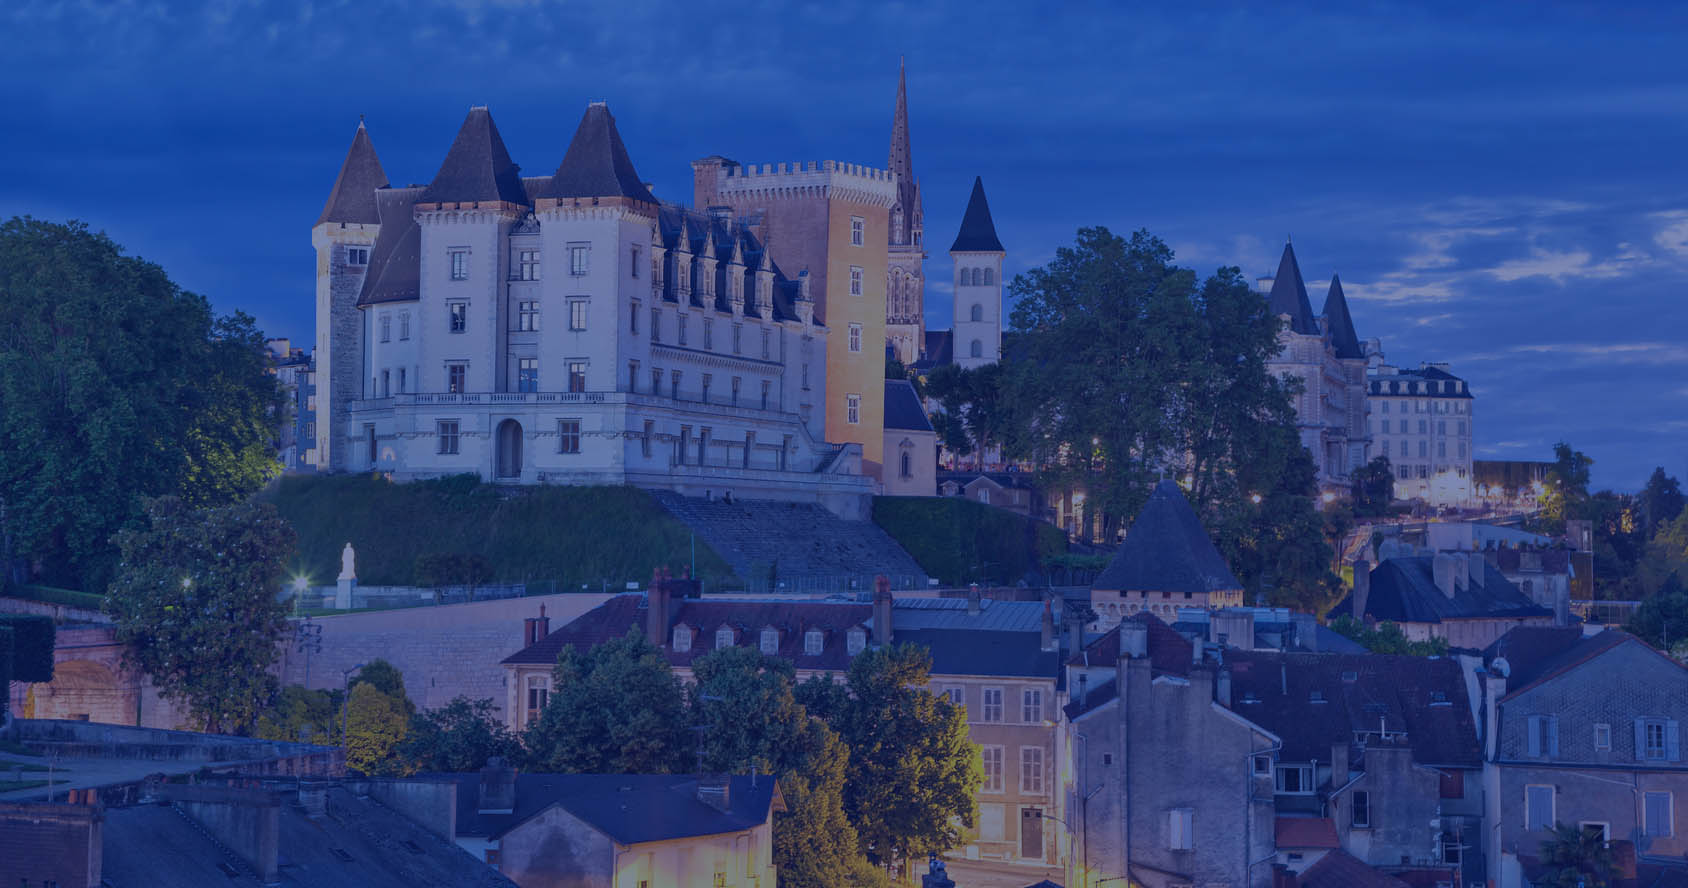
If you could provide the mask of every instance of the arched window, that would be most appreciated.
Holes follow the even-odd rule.
[[[770,655],[777,654],[779,647],[779,634],[777,630],[771,627],[762,630],[760,638],[760,649],[762,653]]]
[[[912,477],[911,454],[905,450],[901,455],[900,462],[900,477],[906,479]]]
[[[735,632],[729,627],[724,626],[718,629],[715,639],[715,646],[717,649],[735,646]]]
[[[974,322],[981,322],[983,318],[982,304],[973,304],[970,309],[970,320]]]
[[[970,357],[975,358],[982,358],[982,342],[976,339],[971,341],[970,346]]]
[[[982,268],[974,268],[972,271],[972,284],[976,285],[980,285],[984,283],[984,273]]]
[[[986,267],[983,272],[983,283],[986,285],[992,285],[994,282],[994,273],[993,269]]]
[[[673,628],[672,641],[673,649],[677,652],[688,652],[691,648],[691,632],[688,626],[682,625],[678,625]]]
[[[959,271],[958,285],[967,285],[971,283],[970,273],[970,269],[962,268]]]
[[[824,646],[824,635],[820,629],[810,629],[805,634],[805,654],[812,656],[821,654]]]

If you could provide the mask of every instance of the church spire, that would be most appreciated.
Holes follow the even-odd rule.
[[[380,220],[374,191],[389,184],[361,118],[354,139],[317,223],[379,224]]]
[[[891,244],[906,245],[918,243],[918,234],[923,226],[923,218],[918,187],[913,172],[908,122],[906,78],[906,65],[899,63],[899,81],[887,167],[897,178],[897,200],[892,209],[890,239]]]

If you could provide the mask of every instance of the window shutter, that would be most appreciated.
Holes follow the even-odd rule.
[[[1531,757],[1539,757],[1541,753],[1540,739],[1541,735],[1541,716],[1529,716],[1527,722],[1528,731],[1527,748],[1527,754]]]
[[[1557,729],[1558,719],[1557,715],[1546,718],[1548,741],[1548,756],[1556,759],[1559,755],[1559,738]]]
[[[1666,724],[1666,747],[1667,757],[1671,762],[1680,761],[1679,726],[1677,720],[1669,720]]]
[[[1634,721],[1634,759],[1639,762],[1645,760],[1645,719],[1637,718]]]

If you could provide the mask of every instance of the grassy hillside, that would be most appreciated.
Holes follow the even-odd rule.
[[[472,475],[397,484],[366,475],[285,476],[261,497],[273,503],[299,534],[299,563],[312,584],[332,584],[338,573],[342,546],[353,543],[359,582],[368,585],[414,584],[417,557],[426,553],[478,554],[490,561],[495,582],[558,581],[564,589],[607,582],[613,590],[628,581],[647,581],[656,565],[667,565],[677,571],[691,560],[691,532],[642,491],[634,488],[541,486],[511,491],[497,489]],[[705,580],[730,577],[732,569],[700,540],[696,548],[698,572]]]
[[[875,497],[872,519],[903,546],[929,575],[950,586],[974,581],[995,584],[1015,584],[1045,558],[1067,552],[1066,536],[1054,526],[960,497]]]

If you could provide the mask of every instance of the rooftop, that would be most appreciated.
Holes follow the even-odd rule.
[[[496,838],[551,807],[558,806],[623,845],[744,831],[766,822],[774,810],[784,810],[776,781],[771,777],[729,776],[727,811],[705,803],[698,799],[699,779],[691,775],[515,774],[515,805],[510,813],[485,813],[478,810],[481,773],[440,775],[457,783],[457,829],[460,836]]]
[[[1552,611],[1535,603],[1508,580],[1498,569],[1476,554],[1466,555],[1472,560],[1470,570],[1479,570],[1484,580],[1480,585],[1471,582],[1463,558],[1456,561],[1452,571],[1454,587],[1451,597],[1438,586],[1435,569],[1436,559],[1454,557],[1444,554],[1391,557],[1372,569],[1364,615],[1354,616],[1401,623],[1435,623],[1457,619],[1548,617]],[[1332,610],[1336,614],[1353,614],[1353,597],[1351,593]]]
[[[1206,593],[1223,590],[1237,590],[1242,586],[1218,552],[1177,484],[1164,479],[1158,483],[1111,562],[1092,584],[1093,589],[1105,591],[1156,591]]]

